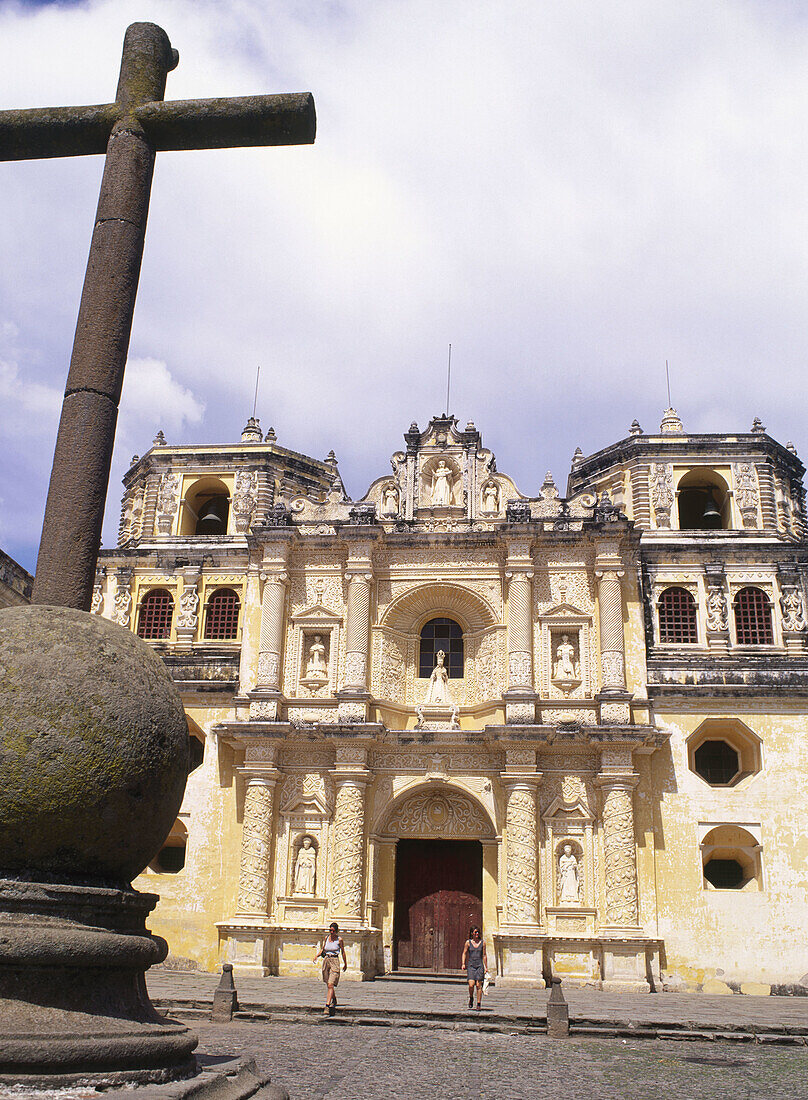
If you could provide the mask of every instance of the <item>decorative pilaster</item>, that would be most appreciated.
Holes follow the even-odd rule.
[[[132,601],[131,586],[132,572],[131,568],[122,568],[117,570],[114,603],[114,611],[112,616],[113,622],[130,629]]]
[[[197,631],[199,620],[199,598],[198,587],[200,576],[199,565],[181,569],[182,583],[182,590],[179,601],[180,605],[176,623],[177,644],[187,646],[192,644]]]
[[[706,606],[706,637],[709,648],[719,653],[728,653],[730,640],[728,605],[725,587],[725,575],[723,562],[707,562],[705,566]]]
[[[253,766],[246,772],[247,779],[242,832],[241,857],[236,918],[251,917],[267,921],[271,907],[270,886],[271,862],[273,843],[272,833],[274,789],[279,773],[273,766],[257,772]]]
[[[800,655],[804,652],[808,627],[799,566],[786,562],[778,564],[778,573],[780,588],[780,604],[782,616],[782,628],[783,640],[789,652]]]
[[[606,773],[597,777],[596,782],[602,789],[603,797],[602,823],[605,878],[605,925],[610,929],[637,930],[639,919],[637,871],[633,803],[633,790],[639,778],[633,771],[617,775]]]
[[[160,475],[157,471],[149,474],[146,480],[144,498],[142,528],[142,536],[149,540],[154,535],[155,522],[158,496],[160,485]]]
[[[365,894],[365,789],[371,773],[364,766],[365,751],[360,750],[362,759],[357,759],[357,750],[337,749],[337,763],[331,774],[334,780],[336,795],[331,837],[333,850],[331,873],[330,909],[332,918],[337,918],[345,928],[360,928],[363,923],[363,901]],[[342,759],[347,755],[350,759]]]
[[[537,860],[537,789],[542,775],[535,770],[535,752],[517,750],[506,752],[506,771],[501,774],[501,781],[507,793],[506,822],[506,893],[503,907],[505,924],[520,926],[520,931],[537,931],[539,923],[539,906]]]

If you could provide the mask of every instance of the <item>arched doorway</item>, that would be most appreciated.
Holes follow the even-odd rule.
[[[384,831],[396,844],[393,925],[393,965],[395,969],[440,973],[456,971],[460,968],[463,947],[471,924],[483,925],[483,841],[492,841],[495,835],[490,818],[477,800],[458,788],[442,785],[438,787],[422,787],[404,796],[391,809]]]

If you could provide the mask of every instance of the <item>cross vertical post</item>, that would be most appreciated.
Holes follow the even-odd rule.
[[[107,152],[54,456],[34,585],[33,602],[90,610],[115,431],[141,265],[155,155],[160,150],[313,143],[316,123],[313,99],[308,93],[163,103],[166,78],[179,59],[164,30],[152,23],[135,23],[126,31],[115,103],[81,108],[54,108],[0,112],[0,159],[23,159]]]

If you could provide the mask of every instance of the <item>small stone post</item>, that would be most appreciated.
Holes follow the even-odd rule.
[[[569,1008],[561,988],[561,979],[554,975],[551,980],[551,989],[547,1004],[547,1031],[548,1037],[557,1039],[569,1037]]]
[[[211,1018],[213,1022],[230,1022],[235,1012],[239,1011],[238,997],[233,977],[233,966],[229,963],[223,963],[221,981],[214,993]]]

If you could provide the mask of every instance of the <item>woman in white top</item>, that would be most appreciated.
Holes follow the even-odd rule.
[[[343,964],[342,969],[347,971],[347,962],[343,939],[339,935],[338,923],[332,922],[329,928],[329,935],[322,943],[318,952],[314,959],[315,964],[321,956],[323,960],[322,972],[323,980],[327,985],[326,1003],[323,1015],[333,1015],[337,1002],[335,989],[339,981],[340,973],[339,956],[342,955]]]

